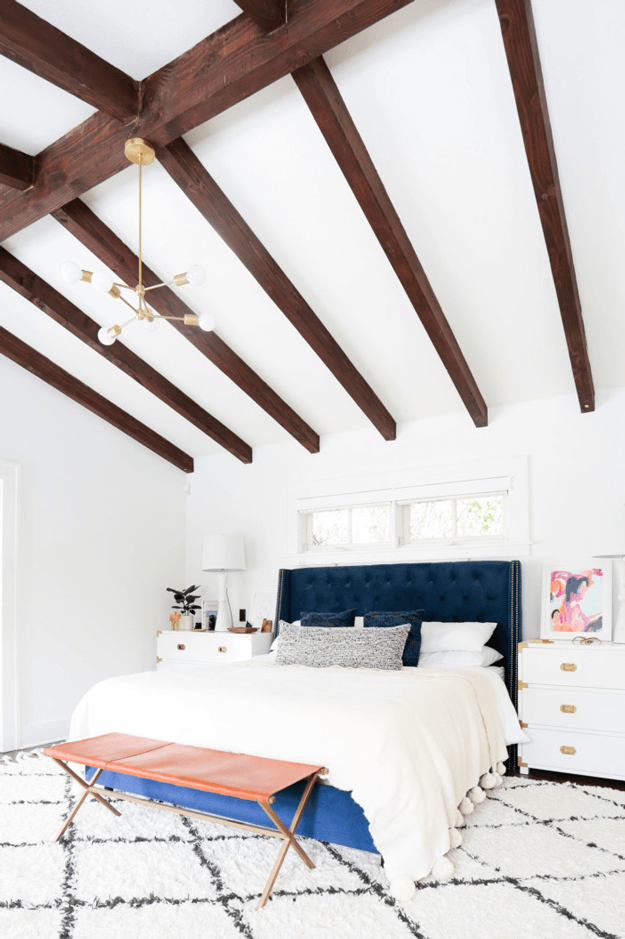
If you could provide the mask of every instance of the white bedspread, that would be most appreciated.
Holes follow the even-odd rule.
[[[396,672],[364,669],[281,667],[265,659],[228,665],[150,672],[111,679],[97,684],[81,700],[72,719],[70,740],[116,731],[236,752],[323,765],[329,768],[328,783],[350,792],[366,814],[375,845],[383,856],[391,884],[407,877],[416,882],[429,873],[435,861],[449,851],[449,827],[453,827],[460,801],[492,765],[508,757],[495,695],[490,679],[476,668],[453,671],[409,667]]]

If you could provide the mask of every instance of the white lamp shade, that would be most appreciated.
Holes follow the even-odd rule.
[[[205,537],[202,561],[202,571],[241,571],[246,569],[244,546],[243,538],[238,535],[219,535]]]
[[[606,558],[625,557],[625,507],[620,505],[609,512],[605,512],[598,518],[592,533],[591,546],[591,554],[595,557]]]

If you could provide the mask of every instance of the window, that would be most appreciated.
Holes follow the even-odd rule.
[[[304,551],[333,548],[346,548],[375,545],[391,545],[391,502],[374,505],[363,505],[346,508],[329,508],[300,513],[302,532],[302,547]]]
[[[403,544],[422,544],[426,542],[453,543],[476,539],[501,539],[506,537],[506,515],[507,491],[486,494],[470,495],[447,499],[443,498],[411,501],[402,506],[404,537]]]
[[[346,564],[351,554],[354,563],[524,556],[530,553],[528,498],[528,469],[526,457],[502,457],[473,463],[394,469],[366,476],[318,481],[289,489],[287,564]]]

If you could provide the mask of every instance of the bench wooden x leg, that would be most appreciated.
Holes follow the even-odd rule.
[[[291,845],[310,869],[314,869],[315,866],[301,846],[295,839],[294,834],[317,777],[317,772],[309,778],[303,794],[290,826],[287,828],[271,807],[270,805],[258,802],[282,834],[285,839],[264,890],[257,908],[262,908],[268,899],[287,852]]]
[[[91,781],[91,784],[87,783],[66,764],[60,760],[53,758],[55,763],[62,767],[85,791],[69,816],[55,840],[57,843],[65,832],[89,795],[92,795],[113,813],[118,817],[122,814],[95,790],[93,788],[104,769],[98,769]]]

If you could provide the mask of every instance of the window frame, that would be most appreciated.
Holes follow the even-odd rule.
[[[393,520],[394,520],[393,504],[392,500],[381,500],[383,501],[368,502],[345,506],[321,506],[299,511],[300,549],[303,553],[325,553],[329,551],[364,551],[374,549],[388,550],[394,546],[395,537]],[[364,508],[373,508],[381,506],[389,506],[389,539],[385,541],[375,541],[359,543],[353,542],[352,537],[353,528],[352,521],[352,514],[354,510]],[[328,511],[348,511],[348,522],[347,526],[348,538],[346,544],[335,544],[313,545],[313,516],[317,513],[327,512]]]
[[[531,554],[529,531],[528,456],[499,458],[469,463],[409,468],[350,478],[319,480],[291,487],[288,491],[287,522],[287,546],[281,562],[285,568],[306,565],[363,563],[522,557]],[[429,541],[404,543],[402,514],[405,503],[445,497],[451,498],[484,495],[500,491],[507,491],[506,509],[507,527],[505,536],[463,538],[457,542]],[[301,520],[307,513],[335,508],[353,508],[358,506],[379,504],[391,501],[391,544],[335,546],[320,546],[307,550]]]
[[[487,541],[495,543],[507,540],[508,532],[508,501],[509,489],[502,489],[489,492],[473,492],[408,500],[400,502],[401,512],[401,525],[400,546],[455,545],[465,545],[473,542],[482,544]],[[472,535],[459,536],[457,527],[458,521],[458,513],[457,504],[459,500],[495,497],[502,496],[503,532],[491,535]],[[429,504],[442,501],[452,503],[452,533],[450,537],[417,539],[410,536],[410,511],[412,506],[418,504]]]

